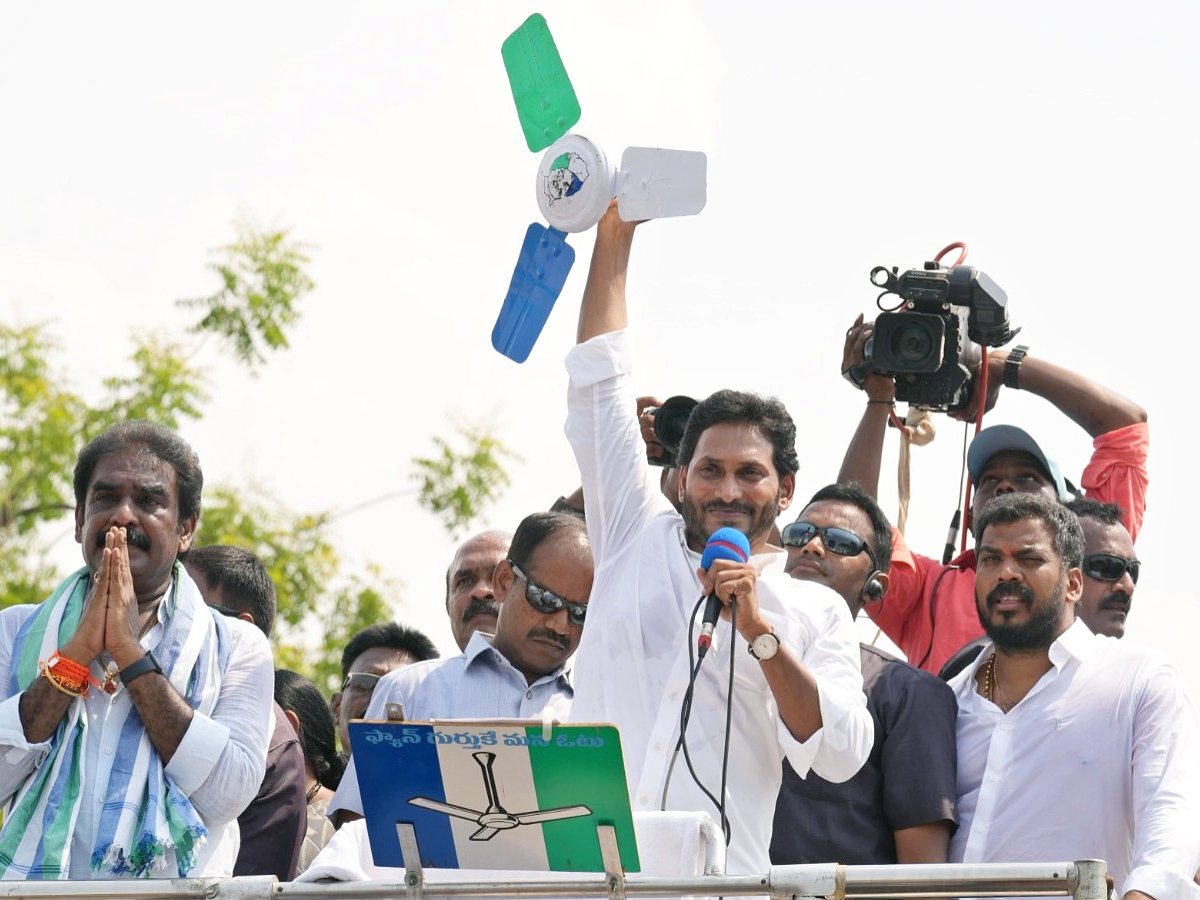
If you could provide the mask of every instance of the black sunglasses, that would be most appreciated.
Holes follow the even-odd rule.
[[[371,694],[382,676],[377,674],[362,672],[352,672],[347,675],[342,684],[342,691],[346,692],[351,689],[363,693]]]
[[[566,607],[569,620],[573,625],[583,626],[587,609],[586,605],[567,601],[548,589],[532,581],[513,561],[508,560],[515,574],[526,582],[525,597],[532,607],[539,612],[545,614],[554,614]]]
[[[785,526],[781,534],[782,542],[785,547],[802,548],[812,541],[816,536],[820,535],[825,548],[835,554],[850,557],[866,552],[873,566],[875,566],[875,556],[866,540],[849,530],[835,526],[817,526],[810,522],[798,521]]]
[[[1133,583],[1137,583],[1140,571],[1140,561],[1136,559],[1127,559],[1113,554],[1103,553],[1099,553],[1085,556],[1082,563],[1082,571],[1088,576],[1095,579],[1108,582],[1115,582],[1121,579],[1127,570]]]

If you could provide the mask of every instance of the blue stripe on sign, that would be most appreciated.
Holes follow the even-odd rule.
[[[374,863],[379,866],[403,867],[403,860],[396,829],[397,822],[409,822],[415,826],[422,866],[436,868],[458,868],[459,864],[448,816],[443,813],[412,806],[408,801],[417,796],[445,802],[437,745],[428,739],[433,727],[425,725],[404,725],[405,731],[421,732],[420,742],[396,745],[389,742],[367,745],[356,731],[371,731],[373,724],[350,723],[352,745],[356,748],[355,762]]]

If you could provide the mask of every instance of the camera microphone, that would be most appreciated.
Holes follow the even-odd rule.
[[[726,559],[742,563],[748,560],[750,553],[749,541],[743,533],[732,527],[723,527],[713,533],[706,544],[700,566],[707,571],[715,560]],[[697,648],[698,658],[703,658],[709,649],[722,604],[714,591],[707,598],[703,615],[701,632],[698,638]]]

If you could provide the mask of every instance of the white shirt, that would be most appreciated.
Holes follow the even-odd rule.
[[[678,739],[680,706],[689,678],[688,645],[695,646],[700,616],[690,637],[687,625],[701,589],[696,573],[701,556],[686,547],[682,521],[650,479],[628,383],[629,342],[625,332],[613,332],[576,346],[567,357],[570,384],[566,430],[580,466],[587,512],[587,522],[596,569],[587,620],[576,656],[573,722],[614,722],[619,726],[633,809],[646,810],[664,808],[718,813],[691,778],[681,753],[666,781]],[[686,742],[699,779],[716,795],[720,788],[730,656],[735,663],[726,811],[732,829],[726,872],[755,873],[768,870],[772,819],[785,755],[800,775],[812,769],[831,782],[852,778],[867,758],[874,735],[862,688],[858,644],[846,603],[828,588],[791,579],[783,572],[783,552],[751,557],[760,573],[756,590],[762,615],[777,635],[816,676],[823,727],[801,744],[782,721],[758,661],[748,654],[746,642],[722,619],[699,673]]]
[[[240,841],[236,818],[256,795],[263,779],[272,720],[274,670],[270,645],[260,630],[244,621],[227,619],[232,641],[227,668],[222,674],[220,694],[211,718],[196,712],[164,772],[190,800],[209,831],[209,837],[197,850],[192,876],[231,876]],[[111,696],[93,687],[84,700],[87,722],[84,758],[85,777],[71,851],[70,878],[76,880],[116,877],[90,869],[90,858],[109,774],[112,769],[125,710],[132,702],[123,686]],[[0,699],[0,778],[0,799],[7,804],[50,749],[50,743],[27,743],[19,712],[20,693],[10,695],[13,643],[20,628],[39,607],[27,605],[0,610]],[[141,640],[142,647],[153,649],[163,636],[163,623],[157,622]],[[105,677],[101,667],[93,662],[91,675],[99,681]]]
[[[551,717],[564,721],[570,708],[572,693],[569,665],[565,665],[529,684],[525,676],[491,644],[491,636],[475,631],[462,654],[449,658],[424,661],[390,671],[377,683],[363,718],[370,720],[386,720],[388,703],[401,703],[408,721],[422,722],[437,719],[536,719],[548,710]],[[342,809],[362,815],[363,809],[353,754],[335,794],[328,805],[326,814],[331,818]]]
[[[977,693],[975,674],[992,654],[989,644],[974,663],[950,681],[959,705],[957,721],[959,827],[949,847],[952,862],[1051,862],[1093,858],[1104,859],[1120,895],[1136,889],[1161,900],[1197,900],[1200,890],[1192,879],[1200,863],[1200,745],[1196,715],[1175,665],[1150,651],[1109,637],[1094,635],[1078,620],[1050,646],[1051,668],[1007,715]]]

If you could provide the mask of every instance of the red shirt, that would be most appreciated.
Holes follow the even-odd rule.
[[[984,634],[975,605],[975,553],[970,549],[945,566],[936,559],[912,553],[899,532],[893,529],[894,548],[889,573],[890,585],[882,602],[863,607],[885,634],[902,650],[911,664],[935,674],[960,647]],[[1089,498],[1102,502],[1118,504],[1124,512],[1124,523],[1135,541],[1140,529],[1145,509],[1148,480],[1146,463],[1149,445],[1148,424],[1138,423],[1109,432],[1095,438],[1093,455],[1082,475],[1082,486]]]

